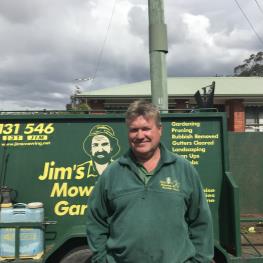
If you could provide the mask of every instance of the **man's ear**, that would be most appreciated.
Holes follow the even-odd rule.
[[[161,124],[159,128],[160,135],[162,135],[163,130],[163,126]]]

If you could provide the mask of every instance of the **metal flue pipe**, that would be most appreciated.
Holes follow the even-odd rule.
[[[152,103],[159,107],[163,111],[168,111],[168,103],[167,80],[166,57],[166,53],[168,53],[167,34],[167,30],[166,25],[164,22],[164,9],[163,0],[148,0],[149,26],[149,42],[150,64],[151,92],[152,96]]]

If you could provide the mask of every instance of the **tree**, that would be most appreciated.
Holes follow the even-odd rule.
[[[81,103],[77,105],[76,105],[74,110],[79,111],[87,112],[91,111],[91,107],[87,104],[85,103]]]
[[[74,93],[71,97],[71,104],[69,104],[67,109],[69,109],[74,113],[88,113],[92,110],[89,104],[76,96],[81,94],[81,88],[77,85],[75,85],[75,88]]]
[[[256,54],[251,54],[249,58],[244,60],[244,64],[239,65],[234,68],[234,72],[235,76],[241,77],[258,76],[263,77],[263,52],[261,51]]]

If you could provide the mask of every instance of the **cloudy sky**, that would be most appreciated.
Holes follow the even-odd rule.
[[[64,109],[77,84],[84,91],[150,79],[149,78],[148,34],[148,13],[147,0],[0,0],[0,34],[1,38],[0,53],[0,110],[19,110]],[[239,64],[252,53],[263,50],[263,0],[222,0],[218,1],[204,0],[164,0],[165,10],[165,18],[168,29],[169,52],[167,56],[168,76],[204,76],[229,75],[233,74],[233,68]],[[91,78],[95,76],[94,80],[78,82],[73,80],[81,78]],[[250,25],[238,7],[237,2],[250,21]],[[252,30],[251,25],[258,35]]]

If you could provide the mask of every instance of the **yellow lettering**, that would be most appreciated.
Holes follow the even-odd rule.
[[[93,190],[94,186],[74,186],[68,187],[68,183],[64,182],[61,186],[59,183],[54,183],[51,193],[50,197],[61,197],[61,196],[65,197],[69,196],[69,197],[84,196],[90,196],[90,195]]]
[[[94,186],[89,186],[91,187],[86,186],[84,187],[79,187],[79,195],[82,196],[90,196],[90,195],[93,190]]]
[[[78,167],[76,171],[77,175],[74,177],[78,180],[83,179],[85,177],[85,173],[84,170],[85,172],[85,167]]]
[[[75,165],[72,167],[55,167],[56,164],[55,161],[50,161],[52,162],[45,162],[44,166],[43,173],[38,176],[38,179],[43,181],[44,180],[70,180],[73,178],[73,174],[75,178],[75,179],[79,180],[85,178],[85,167],[78,167]],[[73,172],[76,171],[76,175],[74,175]]]
[[[204,191],[206,193],[215,193],[216,190],[213,188],[205,188]]]
[[[87,205],[83,205],[77,204],[70,205],[68,201],[60,201],[55,205],[54,210],[55,214],[59,216],[69,215],[71,216],[80,215],[84,215],[86,210],[88,206]]]
[[[54,180],[61,179],[61,180],[70,179],[68,180],[72,179],[72,168],[70,167],[65,167],[67,168],[61,167],[57,168],[55,168],[54,176]]]
[[[215,143],[215,141],[214,140],[210,141],[198,141],[196,140],[192,143],[195,145],[214,145]]]
[[[75,215],[79,215],[80,213],[80,207],[82,206],[78,205],[71,205],[69,208],[69,215],[74,216]]]
[[[68,208],[69,202],[65,201],[61,201],[59,202],[55,205],[54,210],[55,214],[59,216],[63,216],[67,214],[68,212]]]
[[[67,195],[67,184],[68,183],[64,182],[61,187],[59,183],[54,183],[51,193],[51,195],[49,196],[54,197],[60,197],[62,195],[64,197],[68,196]]]
[[[74,186],[73,186],[69,188],[68,191],[68,195],[69,197],[73,197],[77,196],[79,191],[78,187]]]
[[[44,167],[43,175],[41,175],[37,178],[40,180],[46,180],[48,178],[49,170],[49,162],[45,162]]]
[[[193,153],[189,154],[189,158],[194,159],[199,159],[200,157],[200,155],[198,154],[191,154]]]
[[[191,160],[191,164],[194,165],[198,165],[199,163],[199,162],[195,160]]]

